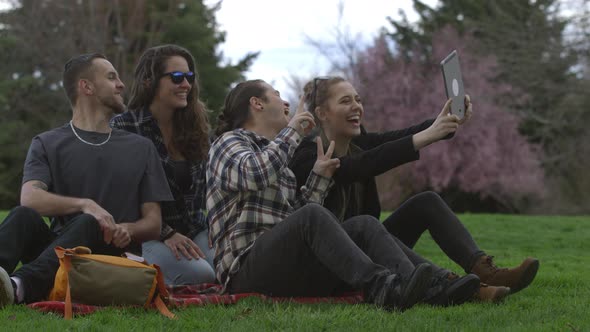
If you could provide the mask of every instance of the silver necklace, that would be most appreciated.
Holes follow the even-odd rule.
[[[110,140],[112,132],[112,130],[110,131],[108,136],[106,140],[104,142],[98,143],[92,143],[85,140],[80,137],[76,131],[73,125],[73,120],[70,120],[69,124],[75,136],[82,142],[89,145],[94,146],[101,146],[105,144]]]

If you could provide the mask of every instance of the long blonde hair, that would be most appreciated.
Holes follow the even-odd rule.
[[[325,150],[329,145],[329,141],[321,125],[320,120],[315,112],[315,107],[326,107],[326,103],[330,96],[330,88],[334,85],[348,80],[341,77],[336,76],[332,77],[327,77],[315,78],[304,85],[304,101],[307,108],[314,116],[316,127],[310,134],[312,136],[320,136]],[[347,185],[341,185],[334,188],[333,195],[337,195],[338,205],[338,211],[332,211],[339,220],[343,221],[346,216],[346,211],[353,208],[352,215],[357,215],[362,210],[364,187],[361,183],[354,182]],[[351,143],[344,155],[345,156],[357,154],[363,150]],[[350,203],[353,199],[353,204]]]

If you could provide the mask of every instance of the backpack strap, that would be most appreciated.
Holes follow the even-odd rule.
[[[72,303],[71,297],[70,282],[69,277],[67,278],[66,293],[65,301],[64,318],[67,320],[71,320],[73,316]],[[64,266],[66,273],[66,275],[69,275],[69,271],[71,270],[71,254],[66,253],[63,258]]]
[[[169,310],[161,298],[160,295],[156,295],[156,297],[154,299],[154,303],[159,312],[163,315],[171,319],[175,319],[176,318],[174,314]]]
[[[158,290],[154,298],[154,303],[159,312],[163,315],[171,319],[175,319],[176,317],[172,312],[171,313],[162,299],[163,296],[166,300],[169,296],[169,294],[165,285],[164,278],[159,266],[155,264],[150,265],[156,269],[157,288]]]
[[[157,270],[156,277],[158,293],[166,299],[170,296],[167,289],[165,283],[163,275],[159,266],[155,264],[150,265],[152,266]]]
[[[66,285],[66,289],[64,315],[65,320],[72,320],[73,315],[70,286],[69,277],[69,272],[71,269],[71,256],[76,254],[75,249],[65,249],[62,247],[58,246],[54,248],[54,250],[61,264],[65,270],[65,276],[67,281]],[[88,251],[90,250],[86,248]]]

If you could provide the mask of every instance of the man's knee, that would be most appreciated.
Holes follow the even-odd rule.
[[[297,225],[300,227],[314,231],[324,230],[331,227],[340,227],[337,219],[329,210],[318,204],[310,203],[299,209],[292,215],[291,220],[292,225]]]
[[[327,209],[324,208],[324,207],[319,204],[315,203],[308,203],[301,208],[301,210],[308,211],[308,213],[315,213],[320,212]]]
[[[72,219],[59,233],[58,239],[60,242],[60,246],[72,248],[76,246],[84,246],[90,248],[95,253],[104,253],[99,250],[102,250],[105,243],[103,239],[103,233],[99,224],[95,218],[87,214],[80,214]]]
[[[97,232],[95,233],[101,232],[101,228],[96,218],[91,215],[87,214],[80,214],[72,219],[68,228],[73,229],[77,229],[81,228],[86,230],[90,232]]]
[[[352,240],[358,245],[365,245],[377,236],[384,234],[388,232],[379,220],[372,216],[368,215],[362,215],[353,217],[345,221],[342,225],[343,229]]]
[[[10,215],[12,215],[15,217],[27,219],[42,219],[41,215],[35,210],[31,208],[23,206],[17,206],[11,210]]]
[[[175,280],[175,284],[194,284],[211,283],[215,283],[215,274],[213,269],[204,259],[200,259],[189,265],[185,267],[185,271],[182,271],[181,275],[180,280]]]
[[[31,225],[47,227],[41,215],[35,210],[31,208],[23,206],[20,206],[13,208],[6,219],[7,220],[13,220],[18,223],[22,225],[28,224]]]
[[[320,224],[329,224],[333,223],[338,224],[338,219],[329,210],[322,206],[318,204],[314,203],[309,203],[304,206],[295,212],[298,212],[297,219],[298,219],[298,223],[307,224],[314,226]]]
[[[306,214],[311,218],[309,219],[318,219],[323,220],[335,218],[331,212],[324,207],[316,203],[308,203],[299,210]]]
[[[383,227],[382,223],[374,217],[369,215],[360,215],[351,218],[345,221],[342,225],[347,232],[351,232],[356,233],[365,231],[371,229],[382,229]]]
[[[431,191],[427,191],[417,194],[415,197],[416,203],[420,204],[422,206],[429,206],[432,204],[439,204],[444,203],[444,202],[440,196],[435,192]]]

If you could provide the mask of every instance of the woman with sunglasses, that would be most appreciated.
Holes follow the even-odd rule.
[[[113,126],[147,137],[156,145],[175,201],[162,202],[162,228],[160,240],[143,243],[143,255],[148,262],[159,265],[164,275],[166,284],[189,284],[208,283],[216,281],[212,265],[213,253],[208,244],[208,225],[205,209],[205,165],[209,148],[207,110],[200,100],[194,58],[188,50],[176,45],[163,45],[147,49],[140,58],[135,70],[128,111],[112,119]]]
[[[446,103],[437,118],[425,121],[415,126],[400,130],[382,133],[366,133],[361,126],[364,111],[361,99],[351,83],[341,77],[321,77],[308,82],[304,88],[304,99],[308,110],[314,114],[318,130],[315,134],[320,136],[324,142],[335,141],[334,155],[340,159],[340,167],[332,177],[335,182],[324,202],[324,206],[334,213],[339,220],[345,220],[356,215],[367,214],[379,218],[381,211],[378,194],[374,177],[398,166],[418,159],[420,149],[435,142],[452,137],[459,126],[468,121],[472,113],[469,96],[465,97],[466,116],[462,119],[449,114],[450,100]],[[435,192],[424,192],[408,199],[383,222],[388,231],[412,249],[422,234],[427,229],[435,241],[445,253],[468,273],[476,274],[484,284],[476,296],[485,301],[497,301],[507,294],[507,287],[516,292],[528,286],[535,277],[539,264],[538,259],[526,258],[519,267],[511,269],[501,269],[496,267],[491,257],[480,250],[468,231],[442,199]],[[299,146],[290,164],[301,186],[310,172],[316,157],[314,137],[308,137]],[[451,279],[458,278],[456,274],[447,271],[447,277]]]

